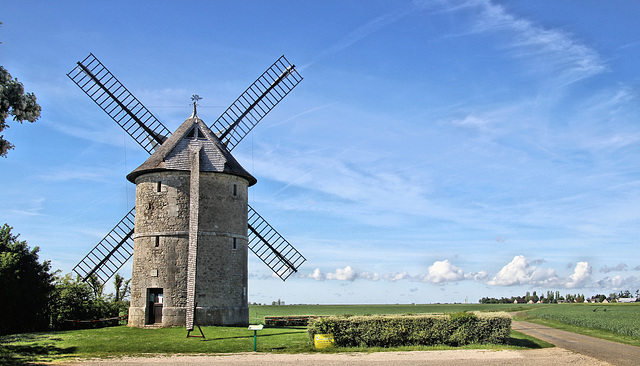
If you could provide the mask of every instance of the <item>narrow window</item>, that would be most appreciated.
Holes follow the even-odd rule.
[[[237,238],[232,238],[232,249],[235,250],[237,249]]]
[[[162,186],[162,185],[161,181],[158,181],[157,183],[156,190],[157,192],[161,192]]]
[[[186,136],[186,138],[192,140],[196,139],[195,134],[196,136],[196,129],[194,126],[194,128],[190,130]]]
[[[160,241],[160,236],[155,236],[155,246],[156,248],[159,247]]]
[[[237,184],[233,184],[233,196],[237,196]]]
[[[187,134],[185,137],[187,139],[191,140],[202,139],[206,139],[205,135],[200,131],[200,129],[194,126]]]

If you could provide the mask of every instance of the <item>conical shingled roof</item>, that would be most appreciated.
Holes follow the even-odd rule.
[[[258,181],[240,165],[218,138],[195,113],[193,115],[187,119],[183,123],[144,163],[127,175],[127,179],[134,183],[137,177],[146,173],[168,170],[183,171],[190,171],[189,160],[189,152],[192,147],[201,146],[200,167],[200,172],[218,172],[240,176],[247,179],[250,187]]]

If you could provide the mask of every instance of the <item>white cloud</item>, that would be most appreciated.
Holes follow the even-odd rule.
[[[323,272],[318,268],[316,268],[311,275],[308,276],[313,279],[318,281],[322,281],[326,278]]]
[[[364,279],[372,281],[378,281],[382,278],[381,277],[378,273],[372,272],[363,272],[359,274],[358,273],[358,278]]]
[[[389,273],[382,275],[382,279],[389,282],[394,282],[399,280],[410,279],[412,278],[407,272],[403,271],[404,272],[390,273]]]
[[[320,59],[338,52],[351,46],[360,40],[381,29],[392,24],[409,13],[413,8],[409,8],[399,9],[391,13],[382,15],[375,18],[355,29],[355,30],[348,34],[335,44],[329,48],[323,51],[312,61],[308,64],[304,65],[299,68],[301,71],[312,65]]]
[[[468,273],[464,275],[465,279],[477,281],[483,281],[487,279],[488,277],[488,272],[484,270],[482,270],[476,273]]]
[[[515,258],[501,269],[496,276],[486,283],[495,286],[528,285],[546,285],[554,283],[557,281],[557,275],[553,269],[544,269],[537,267],[531,263],[528,259],[521,255],[513,257]]]
[[[351,281],[354,281],[358,276],[356,272],[353,270],[351,266],[348,266],[343,269],[338,268],[335,272],[331,273],[327,273],[325,277],[328,280]]]
[[[530,62],[529,70],[542,71],[559,81],[561,85],[570,83],[604,72],[607,68],[599,54],[593,49],[583,44],[570,33],[557,29],[546,29],[525,18],[518,17],[510,13],[503,5],[495,4],[489,0],[474,0],[461,3],[445,1],[441,2],[445,7],[445,11],[454,12],[465,12],[472,13],[476,20],[469,33],[481,33],[498,32],[508,35],[512,40],[505,45],[512,51],[513,56]]]
[[[462,280],[483,281],[488,277],[488,272],[483,270],[476,273],[464,273],[462,269],[455,266],[446,259],[441,261],[435,261],[432,265],[428,267],[427,273],[413,275],[405,271],[396,272],[380,273],[368,271],[357,273],[350,265],[343,268],[338,268],[334,272],[324,273],[320,268],[316,268],[312,273],[299,275],[300,278],[306,278],[318,281],[330,280],[347,281],[364,280],[376,282],[378,281],[395,282],[405,280],[441,285]]]
[[[457,126],[473,128],[479,129],[481,130],[486,128],[491,122],[490,120],[483,118],[471,114],[462,119],[457,119],[452,121],[452,124]]]
[[[570,288],[578,288],[583,287],[586,283],[591,277],[592,269],[588,262],[578,262],[575,267],[574,272],[570,277],[569,282],[565,283],[565,287]]]
[[[517,57],[525,58],[537,63],[539,67],[556,72],[564,83],[569,83],[598,74],[606,70],[606,66],[597,52],[575,40],[572,35],[558,29],[544,29],[523,18],[519,18],[507,12],[502,5],[496,5],[487,0],[476,2],[482,11],[474,30],[475,32],[506,31],[513,35],[514,39],[510,46],[514,49]]]
[[[612,277],[606,277],[602,279],[595,282],[594,287],[600,289],[607,291],[615,291],[630,290],[637,289],[640,285],[640,277],[632,276],[624,278],[619,275]]]
[[[584,288],[591,279],[592,267],[588,262],[579,262],[575,265],[573,273],[567,277],[559,277],[553,268],[541,268],[535,265],[544,263],[544,260],[530,260],[522,255],[514,256],[512,261],[506,265],[491,279],[488,272],[484,270],[466,273],[460,268],[454,265],[448,260],[436,261],[428,267],[427,272],[413,275],[405,271],[380,274],[376,272],[367,271],[358,273],[349,265],[344,268],[337,268],[334,272],[324,273],[320,268],[316,268],[312,273],[299,275],[303,278],[307,278],[319,281],[329,280],[350,281],[360,280],[393,282],[405,280],[441,285],[467,280],[468,281],[483,282],[492,286],[503,286],[528,285],[573,288]],[[633,283],[635,276],[625,280],[617,276],[613,278],[606,278],[596,283],[596,287],[621,287],[623,283]]]
[[[451,282],[456,282],[461,280],[465,278],[463,270],[453,265],[447,260],[433,262],[433,265],[429,266],[427,275],[424,279],[424,282],[427,282],[440,285]]]

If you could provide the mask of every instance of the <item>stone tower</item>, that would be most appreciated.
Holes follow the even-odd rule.
[[[197,115],[194,103],[194,113],[140,166],[128,175],[127,179],[136,184],[136,203],[133,266],[131,285],[131,306],[129,312],[129,326],[142,327],[146,325],[185,326],[192,329],[195,314],[200,325],[247,325],[249,321],[247,289],[248,276],[247,259],[248,252],[247,221],[248,190],[256,181],[233,157],[216,136]]]

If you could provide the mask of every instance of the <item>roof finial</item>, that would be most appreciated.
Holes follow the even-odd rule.
[[[193,112],[191,117],[189,118],[193,118],[197,117],[197,102],[203,98],[201,97],[197,94],[193,94],[191,98],[191,99],[193,102]]]

